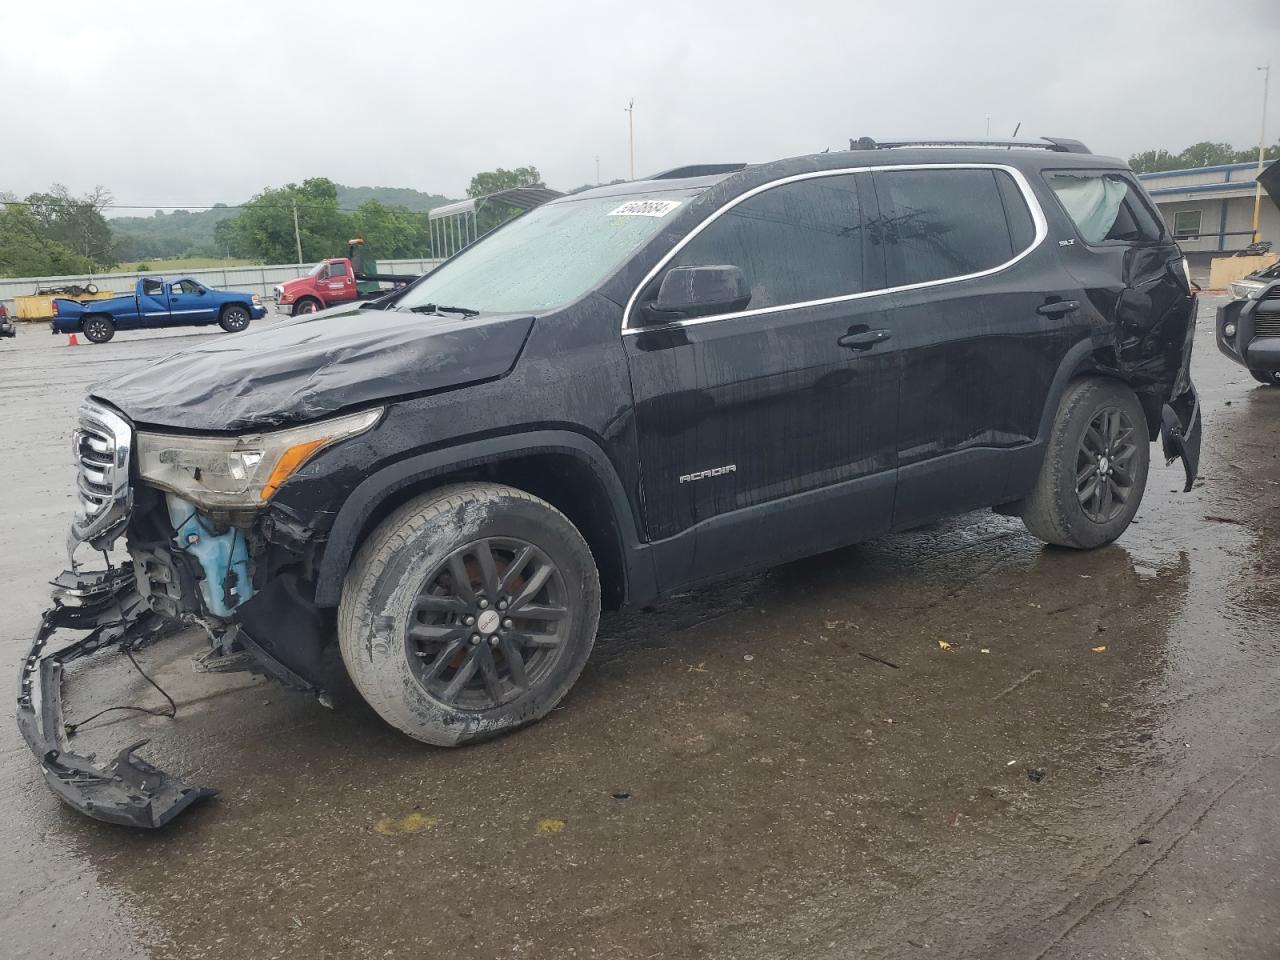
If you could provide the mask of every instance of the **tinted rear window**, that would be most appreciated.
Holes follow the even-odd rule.
[[[890,286],[902,286],[978,273],[1005,263],[1029,244],[1035,228],[1028,230],[1022,218],[1030,218],[1019,191],[1014,188],[1022,213],[1014,205],[1013,218],[1019,233],[1028,239],[1015,248],[996,171],[985,169],[875,171],[874,180],[881,210],[875,234],[885,247]]]

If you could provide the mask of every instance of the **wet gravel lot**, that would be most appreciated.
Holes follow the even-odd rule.
[[[1280,956],[1280,714],[1280,509],[1280,390],[1262,387],[1215,352],[1205,299],[1193,367],[1206,417],[1201,482],[1181,495],[1181,466],[1154,465],[1139,520],[1118,544],[1088,555],[1044,548],[1011,519],[982,512],[604,617],[597,649],[576,689],[544,723],[492,743],[445,752],[397,735],[349,693],[331,710],[254,677],[193,677],[188,663],[203,641],[192,633],[143,652],[139,660],[180,703],[177,720],[110,715],[76,736],[83,750],[154,738],[143,754],[174,773],[224,792],[159,833],[138,834],[92,822],[62,807],[46,789],[12,722],[0,723],[0,935],[4,957],[307,958],[423,957],[782,958],[786,957],[1261,958]],[[64,558],[63,537],[73,501],[67,437],[85,386],[211,335],[120,335],[108,345],[70,349],[38,328],[0,345],[4,605],[0,606],[0,655],[15,670]],[[114,702],[161,703],[118,656],[68,691],[71,720]]]

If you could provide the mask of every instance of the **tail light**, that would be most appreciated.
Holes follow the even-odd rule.
[[[52,300],[51,303],[52,316],[57,317],[59,313],[56,300]]]

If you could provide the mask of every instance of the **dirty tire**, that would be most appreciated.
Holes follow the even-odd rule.
[[[1112,542],[1125,531],[1138,510],[1147,479],[1150,456],[1150,439],[1145,415],[1135,395],[1125,384],[1116,381],[1090,378],[1071,382],[1059,405],[1046,453],[1035,488],[1024,502],[1021,514],[1024,524],[1033,535],[1050,544],[1079,549],[1092,549]],[[1107,412],[1122,414],[1132,427],[1131,442],[1136,448],[1128,461],[1130,484],[1122,509],[1104,521],[1096,520],[1087,513],[1077,494],[1077,467],[1086,433],[1099,415]]]
[[[94,343],[105,343],[111,340],[115,333],[115,326],[109,317],[102,315],[90,315],[82,320],[81,325],[82,331],[87,339]]]
[[[321,308],[319,302],[313,298],[307,297],[300,300],[295,304],[292,315],[296,316],[318,312]]]
[[[1250,373],[1257,382],[1271,386],[1280,386],[1280,371],[1270,371],[1250,369]]]
[[[586,542],[570,521],[550,504],[517,488],[489,483],[449,485],[405,504],[383,521],[361,546],[346,577],[338,613],[339,647],[349,675],[362,696],[384,720],[416,739],[440,746],[456,746],[497,735],[542,718],[563,698],[581,673],[593,645],[599,617],[600,591],[597,569]],[[564,592],[563,641],[539,677],[529,677],[528,689],[509,688],[507,701],[483,710],[449,703],[428,691],[421,659],[411,664],[413,644],[408,627],[417,621],[421,595],[453,555],[477,542],[510,538],[532,545],[555,566]],[[465,645],[454,659],[470,654]]]
[[[219,317],[219,326],[228,333],[241,332],[249,326],[251,319],[249,311],[244,307],[237,304],[232,304],[223,308]]]

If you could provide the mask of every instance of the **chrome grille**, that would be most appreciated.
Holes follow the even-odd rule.
[[[110,409],[87,400],[81,407],[78,427],[73,436],[73,454],[77,469],[78,510],[72,524],[72,535],[75,540],[91,542],[95,547],[102,547],[115,539],[127,520],[132,501],[129,475],[132,429],[125,419]]]

